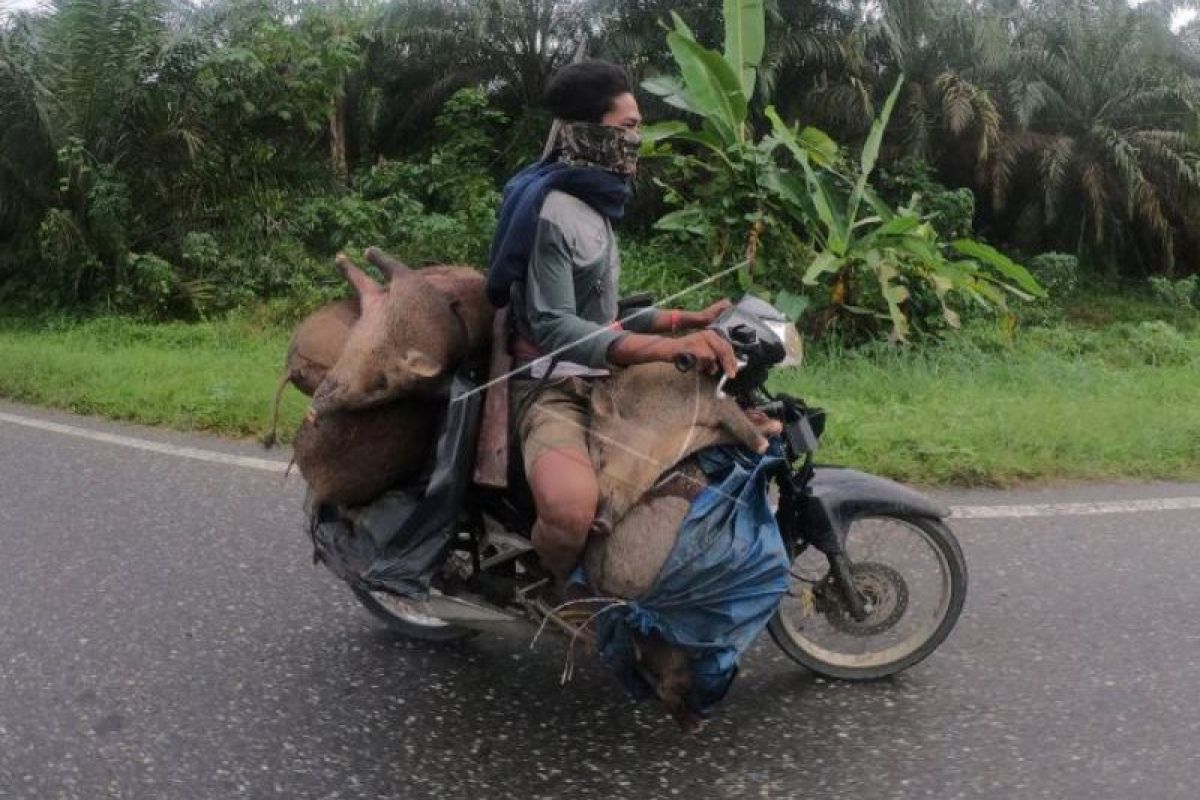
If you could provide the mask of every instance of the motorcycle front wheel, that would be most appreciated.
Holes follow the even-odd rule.
[[[851,525],[845,544],[857,588],[867,602],[867,617],[858,621],[851,616],[825,556],[809,546],[792,561],[790,589],[768,626],[772,638],[789,658],[820,676],[838,680],[867,681],[892,676],[922,661],[946,639],[961,614],[967,588],[967,567],[956,537],[942,521],[925,517],[877,516],[856,519]]]

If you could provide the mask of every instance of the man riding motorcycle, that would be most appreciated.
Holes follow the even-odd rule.
[[[617,322],[619,255],[612,224],[622,219],[639,153],[641,117],[628,75],[620,66],[597,59],[569,65],[554,76],[547,89],[546,104],[556,117],[556,134],[547,156],[513,177],[506,186],[490,260],[488,294],[495,306],[511,305],[512,348],[516,369],[510,384],[511,422],[518,434],[525,471],[538,512],[532,540],[540,559],[562,589],[581,556],[596,513],[599,489],[587,446],[592,381],[608,376],[609,367],[671,361],[686,354],[703,370],[734,376],[738,364],[729,342],[706,327],[730,304],[723,300],[702,311],[648,309]],[[678,338],[660,335],[696,330]]]
[[[545,157],[513,178],[505,189],[485,287],[492,305],[512,308],[493,319],[488,371],[474,358],[441,359],[447,401],[428,458],[430,469],[357,507],[309,495],[309,529],[315,557],[348,583],[364,606],[405,636],[437,642],[533,622],[589,635],[602,658],[633,697],[655,697],[690,731],[726,693],[746,650],[766,628],[788,657],[823,676],[864,681],[895,674],[927,657],[954,628],[966,591],[966,566],[940,505],[887,480],[849,469],[814,464],[826,414],[798,398],[768,390],[769,370],[798,363],[795,331],[780,311],[752,295],[695,313],[649,308],[631,315],[617,300],[618,254],[611,226],[623,216],[637,157],[640,116],[624,71],[606,62],[584,62],[555,75],[546,97],[559,122]],[[342,260],[363,301],[351,357],[344,351],[321,384],[333,387],[323,412],[360,420],[393,406],[354,406],[346,386],[391,388],[390,363],[401,377],[424,355],[411,334],[397,335],[422,310],[430,320],[423,332],[456,324],[464,344],[471,339],[470,306],[486,308],[477,277],[465,304],[375,251],[367,256],[388,275],[386,291]],[[524,476],[509,467],[504,412],[507,403],[522,451]],[[571,576],[585,552],[589,585],[579,588]],[[683,375],[667,362],[687,372],[696,365],[714,375]],[[537,515],[528,507],[525,483],[530,488]],[[330,380],[343,364],[346,381]]]

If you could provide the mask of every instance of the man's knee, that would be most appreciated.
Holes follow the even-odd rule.
[[[530,482],[540,522],[569,537],[583,539],[596,513],[599,491],[592,465],[585,455],[564,451],[552,451],[541,456],[533,466]]]

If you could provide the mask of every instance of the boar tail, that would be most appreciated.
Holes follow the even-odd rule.
[[[290,370],[285,370],[279,381],[274,397],[273,409],[270,432],[262,439],[262,443],[265,448],[272,448],[278,444],[278,438],[277,434],[280,406],[282,395],[287,385],[292,382],[293,376]]]

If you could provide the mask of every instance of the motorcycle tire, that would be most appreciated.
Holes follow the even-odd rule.
[[[943,607],[939,605],[940,617],[927,636],[914,647],[898,654],[893,658],[884,658],[877,663],[846,663],[856,661],[856,656],[848,655],[839,663],[834,650],[824,650],[829,655],[822,655],[821,648],[812,646],[785,620],[782,605],[768,624],[768,631],[777,645],[792,660],[819,676],[836,680],[859,682],[878,680],[900,673],[925,659],[942,644],[956,624],[965,602],[968,581],[967,566],[960,546],[952,531],[940,519],[896,515],[873,517],[867,519],[902,524],[919,531],[940,562],[944,572],[943,581],[948,584]],[[854,533],[853,527],[848,537],[848,549],[852,557],[849,542]]]

